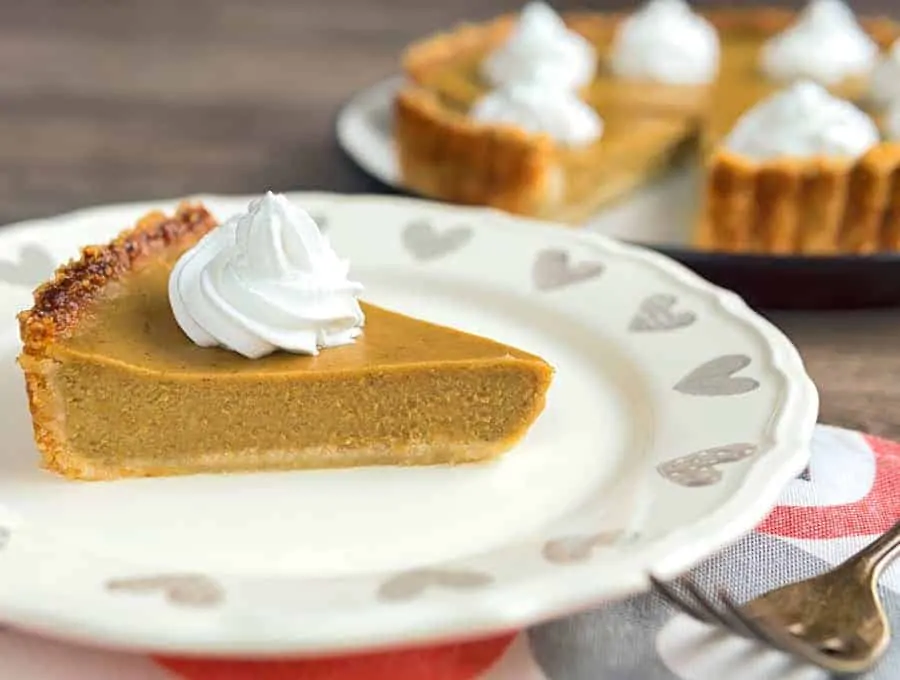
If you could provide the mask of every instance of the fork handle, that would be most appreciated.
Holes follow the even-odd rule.
[[[871,577],[876,578],[887,565],[900,553],[900,520],[878,538],[847,560],[845,564],[860,568],[867,572]]]

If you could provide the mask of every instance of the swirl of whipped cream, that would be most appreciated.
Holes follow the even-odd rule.
[[[894,103],[900,101],[900,40],[896,40],[892,45],[887,55],[882,59],[873,72],[870,87],[870,96],[873,101],[880,106],[885,107]]]
[[[733,152],[758,161],[786,157],[807,158],[822,156],[856,159],[880,141],[879,131],[871,118],[848,101],[835,97],[822,87],[810,81],[799,81],[760,103],[741,117],[724,143]]]
[[[559,143],[570,146],[580,146],[592,143],[602,136],[603,122],[594,109],[580,99],[575,92],[549,90],[545,84],[537,82],[524,82],[513,84],[491,91],[475,103],[469,115],[479,122],[514,125],[532,134],[546,134]]]
[[[597,57],[593,46],[582,36],[568,29],[562,19],[547,5],[541,2],[530,2],[523,8],[517,23],[507,41],[487,57],[482,64],[483,75],[495,87],[521,81],[540,79],[561,89],[577,89],[589,82],[595,73]]]
[[[310,216],[294,206],[283,195],[268,194],[251,202],[247,212],[234,217],[209,233],[177,261],[169,277],[169,299],[176,321],[193,342],[204,347],[220,346],[251,358],[258,358],[279,350],[316,356],[319,349],[352,343],[361,332],[365,317],[356,299],[363,289],[361,285],[347,279],[349,264],[339,259]]]
[[[761,68],[769,77],[785,81],[809,79],[824,85],[833,85],[849,77],[868,75],[876,64],[879,51],[878,46],[857,22],[852,10],[840,0],[812,0],[798,16],[794,24],[765,44],[761,52]]]
[[[617,29],[612,46],[610,64],[612,72],[621,78],[653,81],[678,85],[706,84],[712,81],[718,73],[720,50],[718,34],[712,24],[701,16],[693,12],[685,0],[651,0],[645,6],[624,20]]]

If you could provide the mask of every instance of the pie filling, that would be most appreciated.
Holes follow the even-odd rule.
[[[55,372],[54,387],[64,406],[64,430],[70,452],[98,468],[193,470],[208,468],[213,461],[234,469],[253,469],[262,460],[301,468],[304,454],[318,467],[338,467],[394,462],[421,464],[478,460],[512,445],[525,431],[542,406],[540,377],[524,371],[511,359],[508,366],[445,365],[433,373],[400,369],[352,376],[315,375],[301,381],[287,378],[263,381],[237,374],[230,379],[211,381],[202,377],[149,381],[135,370],[97,362],[62,363]],[[292,454],[300,454],[299,466]]]

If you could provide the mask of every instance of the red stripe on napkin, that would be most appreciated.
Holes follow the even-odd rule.
[[[777,506],[757,530],[772,535],[790,538],[816,540],[873,535],[882,533],[892,526],[900,516],[900,444],[867,435],[865,439],[874,452],[876,468],[875,479],[871,489],[865,497],[854,503],[819,507]]]

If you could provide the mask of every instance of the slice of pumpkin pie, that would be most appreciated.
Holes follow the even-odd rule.
[[[182,205],[173,216],[152,212],[107,245],[88,247],[35,292],[33,307],[19,315],[23,349],[18,360],[25,374],[36,442],[46,468],[70,478],[90,480],[212,472],[388,465],[422,465],[464,463],[492,458],[514,446],[542,411],[554,370],[541,358],[506,345],[357,301],[361,287],[348,279],[346,262],[339,260],[310,217],[282,197],[269,194],[251,204],[249,211],[220,226],[201,204]]]

